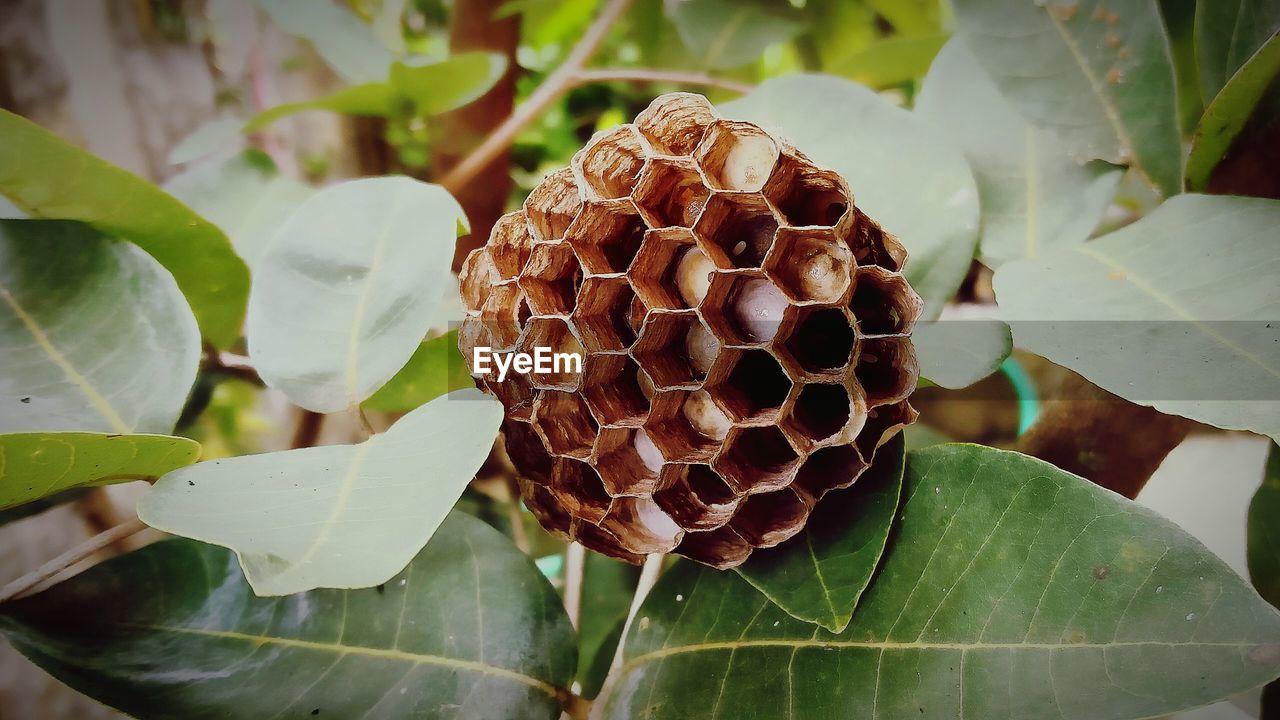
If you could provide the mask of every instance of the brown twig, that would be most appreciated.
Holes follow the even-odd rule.
[[[146,529],[147,525],[135,517],[92,537],[42,565],[14,580],[0,589],[0,603],[20,597],[69,567],[122,540]]]
[[[307,410],[301,410],[298,422],[290,446],[295,449],[315,446],[324,421],[325,415]]]

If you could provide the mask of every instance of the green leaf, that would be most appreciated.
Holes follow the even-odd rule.
[[[0,191],[33,217],[83,221],[110,235],[134,242],[167,268],[185,296],[206,339],[219,347],[227,347],[239,337],[249,286],[248,268],[236,255],[222,231],[171,196],[129,172],[96,157],[19,116],[0,110]]]
[[[368,409],[392,412],[412,409],[448,392],[455,390],[474,387],[475,382],[468,372],[467,366],[458,349],[457,331],[453,330],[441,336],[422,342],[406,364],[396,375],[362,404]]]
[[[626,664],[602,716],[662,718],[999,718],[1113,720],[1164,715],[1256,686],[1280,674],[1280,615],[1198,541],[1152,511],[1043,462],[1019,454],[975,446],[945,445],[909,453],[903,493],[906,498],[882,565],[846,631],[835,635],[790,617],[736,576],[682,563],[665,575],[649,595],[626,643]]]
[[[279,120],[297,113],[310,110],[322,110],[358,116],[390,117],[398,113],[397,92],[388,82],[371,82],[346,87],[329,94],[303,101],[278,105],[263,111],[244,124],[242,132],[252,132],[262,129]]]
[[[138,516],[149,525],[168,532],[228,547],[237,552],[249,583],[259,595],[283,595],[322,587],[355,588],[377,585],[400,571],[430,538],[487,456],[502,418],[502,404],[474,389],[443,396],[401,418],[387,431],[357,445],[323,446],[203,462],[165,475],[138,504]]]
[[[246,328],[249,353],[264,383],[283,392],[295,404],[317,412],[335,412],[360,404],[403,368],[424,337],[449,276],[457,224],[466,215],[445,189],[404,177],[383,177],[346,181],[319,191],[302,204],[276,234],[257,263]]]
[[[789,40],[805,30],[805,23],[784,3],[773,3],[766,0],[683,0],[671,10],[673,21],[683,42],[695,56],[697,63],[710,70],[737,67],[754,61],[770,46]]]
[[[505,538],[479,521],[456,512],[406,570],[380,588],[351,591],[320,590],[283,598],[257,598],[244,582],[231,552],[187,540],[165,541],[103,563],[39,595],[0,607],[0,628],[14,646],[66,685],[135,717],[154,719],[211,720],[229,718],[474,718],[557,718],[560,709],[555,697],[571,682],[575,659],[573,631],[553,590],[528,558],[517,552]]]
[[[194,167],[170,179],[165,185],[165,189],[223,228],[236,251],[250,267],[254,267],[270,239],[295,209],[315,192],[313,188],[294,180],[280,176],[269,159],[251,150],[219,162]]]
[[[1255,198],[1185,195],[1170,199],[1138,222],[1090,243],[1001,266],[992,281],[1004,317],[1012,324],[1015,344],[1078,372],[1092,382],[1135,403],[1229,429],[1246,429],[1280,438],[1280,356],[1276,351],[1280,330],[1280,286],[1275,282],[1276,250],[1275,228],[1280,225],[1280,202]]]
[[[1272,0],[1215,0],[1197,3],[1194,27],[1200,86],[1203,99],[1207,106],[1216,97],[1265,45],[1272,42],[1277,31],[1280,31],[1280,6]]]
[[[256,0],[276,25],[284,32],[307,40],[339,76],[351,83],[375,82],[384,79],[393,59],[391,51],[384,45],[372,28],[346,7],[337,3],[308,0]]]
[[[1172,59],[1163,21],[1155,0],[1114,0],[1089,4],[1060,0],[1009,3],[1005,0],[955,0],[958,33],[1007,98],[1033,125],[1056,132],[1079,160],[1100,159],[1121,164],[1131,158],[1143,175],[1167,196],[1181,190],[1182,154]]]
[[[38,220],[0,220],[0,387],[0,432],[102,431],[119,434],[171,432],[195,379],[200,355],[200,340],[196,323],[171,275],[146,253],[131,244],[113,240],[80,223]]]
[[[1186,169],[1188,186],[1194,190],[1202,190],[1207,186],[1213,170],[1226,153],[1280,72],[1280,34],[1273,34],[1270,40],[1264,45],[1240,68],[1208,106],[1194,135]]]
[[[235,117],[225,117],[207,122],[185,137],[171,150],[167,158],[168,162],[175,165],[188,163],[205,157],[240,137],[244,123]],[[190,204],[190,200],[186,198],[178,198]],[[200,210],[193,205],[193,209]]]
[[[1085,242],[1109,205],[1123,172],[1121,168],[1100,161],[1082,164],[1068,154],[1055,135],[1028,124],[1003,96],[963,42],[955,38],[939,54],[916,101],[916,110],[934,120],[958,146],[962,147],[977,181],[981,205],[982,231],[979,250],[982,261],[992,268],[1019,257],[1035,257],[1039,252]]]
[[[125,435],[79,432],[21,433],[0,435],[0,509],[12,507],[76,487],[108,484],[140,479],[154,479],[170,471],[194,462],[200,453],[200,445],[190,439],[161,435]]]
[[[398,94],[413,103],[417,114],[428,116],[446,112],[470,103],[489,91],[507,71],[507,60],[505,56],[486,52],[467,52],[454,55],[443,61],[428,63],[407,61],[393,63],[388,81]]]
[[[936,32],[941,29],[941,15],[938,0],[867,0],[868,5],[900,32],[917,34],[921,33]]]
[[[866,214],[900,238],[912,255],[905,269],[907,278],[925,301],[924,319],[934,319],[953,295],[970,267],[978,232],[978,193],[964,156],[927,121],[889,103],[865,87],[827,75],[799,75],[766,81],[750,94],[722,106],[725,115],[752,121],[779,132],[815,161],[842,174],[849,183],[857,204]]]
[[[608,673],[637,584],[640,572],[639,567],[588,551],[585,556],[579,623],[579,659],[576,679],[581,684],[583,697],[594,698],[599,692]]]
[[[912,342],[920,363],[921,375],[939,386],[950,389],[962,389],[987,377],[996,371],[1013,350],[1013,342],[1010,328],[1005,322],[992,319],[946,320],[919,323],[912,329]]]
[[[755,551],[737,571],[744,579],[792,617],[816,624],[832,632],[840,632],[848,625],[860,598],[867,587],[885,549],[889,532],[897,511],[904,471],[903,439],[901,433],[876,453],[876,461],[850,488],[825,495],[800,534],[777,547]]]
[[[1264,478],[1249,507],[1247,525],[1247,560],[1249,572],[1254,586],[1263,597],[1274,606],[1280,607],[1280,447],[1273,442],[1269,451]]]
[[[872,42],[864,49],[847,56],[837,64],[828,68],[833,73],[874,88],[888,87],[910,81],[925,75],[934,59],[947,42],[948,35],[935,33],[926,35],[897,35]]]

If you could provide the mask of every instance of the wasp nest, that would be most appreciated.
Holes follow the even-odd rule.
[[[527,505],[548,530],[614,557],[639,562],[646,553],[674,552],[722,569],[738,565],[757,547],[772,547],[797,533],[825,492],[850,485],[866,469],[878,447],[917,415],[907,402],[919,371],[909,334],[922,305],[900,272],[907,255],[901,244],[858,210],[843,179],[753,124],[722,119],[702,96],[678,93],[659,97],[631,123],[599,133],[573,158],[572,167],[549,175],[531,193],[521,211],[503,216],[486,246],[468,256],[460,277],[467,314],[459,336],[469,363],[475,346],[531,354],[537,346],[582,355],[582,371],[479,376],[479,382],[505,404],[504,439]]]

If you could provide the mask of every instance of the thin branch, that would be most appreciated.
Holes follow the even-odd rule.
[[[315,446],[318,439],[324,420],[325,415],[307,410],[301,410],[298,422],[290,446],[295,449]]]
[[[486,140],[447,174],[440,182],[448,190],[455,191],[468,182],[504,149],[513,143],[516,136],[570,88],[575,78],[598,49],[608,32],[630,6],[631,0],[610,0],[562,63]]]
[[[666,556],[662,554],[649,554],[642,569],[623,628],[608,675],[612,678],[622,668],[625,642],[638,612],[643,602],[656,583]]]
[[[71,566],[122,540],[146,529],[147,525],[136,517],[98,534],[0,588],[0,603],[19,597]]]
[[[579,628],[585,568],[585,547],[576,542],[570,542],[566,549],[565,558],[565,570],[564,603],[566,612],[574,629]]]
[[[366,440],[372,437],[376,433],[363,408],[359,405],[355,405],[352,409],[352,413],[357,421],[365,436],[364,439]]]
[[[219,352],[208,346],[205,353],[204,366],[207,371],[219,372],[261,386],[265,384],[256,370],[252,365],[248,357],[228,352]]]
[[[725,78],[721,78],[702,73],[698,73],[641,68],[602,68],[582,70],[573,77],[573,85],[577,86],[599,82],[620,81],[643,83],[648,82],[658,82],[718,88],[737,93],[745,94],[753,90],[753,85]]]

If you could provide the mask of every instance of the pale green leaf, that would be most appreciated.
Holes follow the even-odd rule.
[[[177,165],[191,162],[207,156],[239,139],[244,123],[239,119],[232,117],[226,117],[207,122],[185,137],[170,151],[167,159],[169,163]],[[189,203],[189,199],[179,198]]]
[[[1012,259],[1035,256],[1040,252],[1085,242],[1111,201],[1123,169],[1100,161],[1082,164],[1069,154],[1053,133],[1029,125],[1003,96],[963,42],[954,38],[937,58],[916,101],[916,111],[929,117],[964,151],[978,184],[983,229],[978,249],[983,262],[993,268]]]
[[[1265,45],[1272,42],[1275,35],[1280,29],[1280,5],[1272,0],[1213,0],[1197,2],[1194,28],[1199,81],[1202,98],[1208,106],[1219,94]]]
[[[236,255],[222,231],[171,196],[129,172],[96,157],[23,118],[0,109],[0,191],[33,217],[83,221],[110,235],[134,242],[161,263],[172,275],[186,297],[205,337],[219,347],[227,347],[239,337],[249,286],[248,268]]]
[[[1146,508],[1031,457],[977,446],[945,445],[909,453],[903,493],[906,498],[882,564],[846,630],[836,635],[790,617],[736,576],[683,562],[667,573],[647,597],[627,642],[624,668],[602,716],[607,719],[752,718],[756,720],[859,717],[871,720],[977,718],[1113,720],[1162,716],[1255,687],[1280,674],[1280,616],[1222,562],[1191,536]]]
[[[155,720],[207,720],[287,718],[402,720],[407,718],[555,720],[574,669],[574,634],[558,597],[531,562],[497,532],[462,513],[453,513],[409,567],[378,589],[313,591],[282,598],[255,598],[228,550],[187,540],[169,540],[105,562],[37,596],[0,606],[0,630],[18,650],[70,687],[133,716]]]
[[[454,55],[443,61],[428,63],[406,61],[393,64],[388,81],[398,94],[413,104],[418,114],[429,116],[445,112],[470,103],[490,90],[506,72],[507,61],[504,55],[482,52],[467,52]]]
[[[255,266],[269,240],[294,210],[316,191],[303,183],[279,175],[271,162],[256,151],[247,151],[222,161],[194,167],[170,179],[165,185],[165,189],[220,226],[229,237],[237,253],[251,268]]]
[[[163,435],[125,435],[79,432],[0,434],[0,509],[12,507],[77,487],[156,478],[170,471],[194,462],[200,453],[200,444],[188,439]]]
[[[900,238],[912,255],[904,271],[914,288],[925,300],[924,319],[936,318],[945,303],[952,297],[970,267],[978,232],[978,193],[964,156],[932,124],[912,113],[893,106],[867,88],[831,76],[805,75],[769,80],[745,97],[723,105],[726,116],[750,120],[777,132],[818,163],[841,173],[848,181],[859,209]]]
[[[936,32],[941,29],[940,0],[867,0],[867,4],[898,30],[902,33],[918,34]]]
[[[881,88],[901,84],[924,76],[934,59],[947,42],[948,35],[935,33],[924,35],[896,35],[874,41],[863,49],[847,56],[837,64],[828,68],[832,73],[875,88]]]
[[[958,33],[1007,98],[1031,124],[1056,132],[1079,160],[1100,159],[1118,163],[1132,161],[1150,182],[1168,196],[1181,190],[1182,153],[1171,51],[1156,0],[1115,0],[1085,4],[1076,0],[1017,0],[955,0]]]
[[[458,333],[454,330],[435,338],[422,342],[406,364],[384,385],[362,404],[366,408],[382,411],[399,411],[410,410],[439,396],[455,390],[474,387],[475,383],[458,349]]]
[[[1270,40],[1242,65],[1207,107],[1193,138],[1191,151],[1186,164],[1187,183],[1192,190],[1203,190],[1208,184],[1212,171],[1227,152],[1280,72],[1280,34],[1273,34]]]
[[[799,535],[774,548],[756,550],[737,570],[742,577],[792,617],[816,624],[832,632],[840,632],[848,625],[862,594],[870,582],[884,550],[898,506],[904,471],[904,442],[900,434],[876,452],[876,461],[850,488],[829,493],[823,497]]]
[[[389,430],[358,445],[322,446],[203,462],[165,475],[138,504],[141,520],[166,532],[225,546],[237,551],[249,583],[259,595],[284,595],[320,587],[355,588],[377,585],[399,572],[427,542],[488,455],[503,415],[501,404],[473,388],[441,397],[401,418]]]
[[[458,220],[466,216],[445,189],[404,177],[383,177],[345,181],[320,191],[300,205],[272,239],[256,266],[246,329],[249,353],[266,384],[283,391],[293,403],[317,412],[335,412],[359,404],[390,379],[405,365],[424,337],[449,276]]]
[[[993,319],[957,320],[918,323],[912,330],[912,342],[920,363],[921,375],[941,387],[952,389],[964,388],[994,373],[1013,350],[1013,342],[1010,328],[1006,323]]]
[[[107,238],[86,225],[66,221],[0,220],[0,382],[0,432],[102,431],[119,434],[171,432],[195,379],[200,355],[200,338],[196,323],[172,276],[146,253],[131,244]]]
[[[1171,199],[1141,220],[1095,241],[1003,266],[995,273],[994,286],[1003,316],[1012,324],[1015,344],[1076,371],[1094,383],[1133,402],[1228,429],[1246,429],[1280,438],[1280,316],[1280,255],[1277,251],[1276,228],[1280,226],[1280,201],[1220,196],[1183,195]]]
[[[769,2],[765,0],[684,0],[671,6],[672,19],[683,41],[701,66],[711,69],[733,68],[754,61],[770,46],[790,39],[805,29],[805,23],[784,3]]]
[[[338,75],[350,83],[376,82],[384,79],[393,59],[392,53],[369,25],[364,22],[343,4],[316,0],[256,0],[276,25],[284,32],[307,40]]]
[[[278,105],[263,111],[244,124],[242,132],[255,132],[285,117],[308,110],[322,110],[358,116],[390,117],[396,114],[398,97],[393,87],[385,82],[371,82],[346,87],[329,94],[302,101]]]
[[[1250,576],[1255,587],[1262,596],[1274,606],[1280,607],[1280,446],[1271,443],[1262,484],[1251,501],[1248,512],[1247,531],[1247,561]]]

